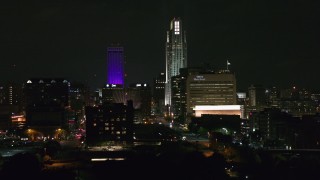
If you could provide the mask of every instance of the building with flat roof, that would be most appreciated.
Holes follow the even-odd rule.
[[[107,84],[111,84],[124,85],[124,51],[123,47],[108,47],[107,50]]]
[[[188,76],[186,85],[187,93],[187,113],[189,116],[193,114],[193,110],[196,106],[215,105],[236,105],[237,101],[236,94],[236,82],[235,75],[229,71],[227,72],[208,73],[196,74],[192,74]]]
[[[98,145],[102,143],[110,142],[115,143],[125,143],[133,141],[133,121],[134,115],[133,102],[128,100],[127,105],[120,103],[105,103],[100,106],[87,106],[85,111],[86,117],[86,139],[88,145]]]

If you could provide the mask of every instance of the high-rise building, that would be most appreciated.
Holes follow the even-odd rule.
[[[124,51],[123,47],[108,47],[107,50],[107,84],[111,84],[124,85]]]
[[[164,106],[165,106],[164,102],[165,92],[165,84],[166,78],[165,73],[160,73],[158,77],[154,78],[153,91],[153,104],[152,102],[153,109],[152,107],[153,114],[158,115],[163,113]]]
[[[187,75],[188,69],[186,68],[180,70],[183,70],[181,71],[180,71],[180,75],[174,76],[171,79],[172,82],[171,83],[172,89],[171,87],[172,93],[171,106],[171,110],[175,119],[178,118],[180,118],[181,122],[180,120],[181,123],[183,118],[184,120],[186,116],[186,81],[188,74]]]
[[[248,88],[249,96],[249,105],[252,106],[265,106],[266,104],[266,99],[265,88],[261,87],[263,86],[257,85],[252,85]]]
[[[187,49],[186,34],[182,27],[182,22],[179,18],[175,18],[171,21],[170,25],[170,29],[167,33],[166,48],[166,75],[165,96],[165,105],[171,105],[171,99],[172,95],[171,90],[171,77],[178,75],[179,75],[179,72],[180,68],[184,68],[187,67]]]

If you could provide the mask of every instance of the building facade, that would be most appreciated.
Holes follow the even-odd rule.
[[[195,75],[189,75],[187,79],[187,112],[188,116],[193,114],[193,109],[198,105],[236,105],[237,100],[236,95],[236,82],[235,75],[228,71],[229,72],[206,73]]]
[[[133,124],[134,112],[133,105],[132,101],[128,101],[126,105],[119,103],[105,103],[100,106],[87,106],[85,111],[86,117],[86,140],[88,145],[98,145],[105,142],[122,143],[133,142]]]
[[[124,85],[124,51],[123,47],[108,47],[107,50],[107,84],[111,84]]]
[[[187,67],[187,47],[186,34],[182,27],[182,22],[180,18],[175,18],[171,21],[170,25],[170,29],[167,33],[166,50],[166,74],[165,95],[165,105],[171,105],[171,98],[172,94],[171,89],[171,78],[174,76],[179,75],[179,72],[180,68],[184,68]]]
[[[165,87],[166,77],[165,73],[160,73],[158,77],[154,78],[153,91],[152,110],[152,114],[157,115],[162,115],[164,111],[165,101]]]
[[[53,136],[56,130],[63,128],[66,128],[67,123],[66,112],[70,105],[69,96],[70,82],[62,78],[55,78],[51,79],[47,78],[34,78],[28,80],[24,85],[24,98],[26,113],[26,124],[30,131],[31,132],[38,132],[39,136]]]

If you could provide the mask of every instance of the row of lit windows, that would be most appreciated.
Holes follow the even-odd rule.
[[[213,100],[218,99],[216,100],[223,99],[231,99],[233,98],[220,97],[221,98],[216,97],[218,98],[205,98],[197,97],[199,98],[195,97],[190,99],[193,99],[191,100],[204,99],[215,99]]]
[[[210,87],[215,86],[234,86],[234,84],[217,84],[211,83],[213,84],[209,83],[211,84],[205,83],[199,83],[197,84],[190,84],[191,87],[196,86],[206,86]]]
[[[233,88],[221,88],[211,89],[197,88],[193,88],[189,90],[191,94],[192,93],[209,93],[224,92],[233,92]]]
[[[223,92],[225,93],[212,93],[208,94],[200,93],[193,93],[189,96],[192,97],[197,97],[195,96],[202,97],[211,97],[214,96],[212,97],[217,96],[221,96],[219,95],[224,96],[232,96],[233,97],[234,96],[233,93],[227,92]],[[210,95],[212,96],[209,96]]]
[[[121,121],[121,118],[111,118],[110,121]],[[122,118],[122,121],[125,121],[126,119],[127,118]]]
[[[109,128],[110,127],[105,127],[106,132],[107,131],[111,130],[111,134],[126,134],[126,133],[125,129],[124,131],[114,131],[114,128],[113,127]]]

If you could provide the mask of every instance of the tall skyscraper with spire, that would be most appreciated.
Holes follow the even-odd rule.
[[[175,18],[171,20],[170,25],[170,29],[167,33],[166,48],[166,74],[165,95],[165,105],[171,105],[171,99],[172,95],[171,90],[171,77],[178,75],[179,75],[179,72],[180,68],[186,68],[187,66],[187,48],[186,33],[183,29],[182,26],[182,22],[180,18]]]
[[[107,50],[107,84],[111,84],[124,85],[124,52],[123,47],[108,47]]]

